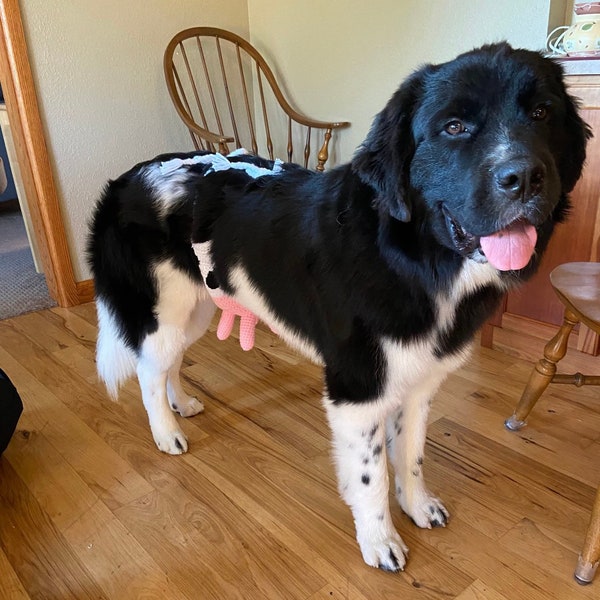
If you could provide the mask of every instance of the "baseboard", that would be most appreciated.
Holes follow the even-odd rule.
[[[94,300],[94,287],[93,280],[89,279],[76,283],[76,287],[78,299],[80,304],[90,302]]]

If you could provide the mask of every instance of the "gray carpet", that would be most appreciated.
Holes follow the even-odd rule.
[[[49,295],[44,275],[36,273],[22,217],[19,211],[0,211],[0,320],[37,310],[51,307],[56,305]]]

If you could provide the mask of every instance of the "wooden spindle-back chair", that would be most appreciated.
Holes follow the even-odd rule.
[[[168,45],[164,57],[164,69],[168,90],[178,113],[189,130],[195,148],[226,154],[237,148],[244,148],[253,153],[300,163],[307,167],[322,171],[329,156],[329,143],[334,131],[349,124],[345,122],[325,122],[312,119],[296,111],[287,101],[266,61],[250,43],[234,33],[211,27],[196,27],[182,31],[175,35]]]
[[[509,430],[517,431],[526,425],[526,420],[538,400],[550,384],[571,384],[579,387],[585,385],[600,385],[600,375],[585,375],[579,372],[573,374],[557,373],[557,365],[567,354],[569,337],[576,325],[583,323],[592,331],[600,336],[600,264],[592,262],[575,262],[560,265],[551,272],[550,281],[555,292],[564,306],[564,319],[562,325],[555,335],[545,346],[543,356],[535,365],[525,388],[512,416],[504,423]],[[582,584],[591,583],[600,563],[600,485],[597,490],[590,521],[582,550],[579,556],[574,575],[576,580]]]

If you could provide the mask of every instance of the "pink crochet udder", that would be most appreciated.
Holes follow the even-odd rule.
[[[241,348],[246,351],[253,348],[255,340],[255,329],[258,322],[258,317],[253,313],[241,305],[232,298],[227,296],[217,296],[211,298],[217,306],[223,311],[217,329],[217,336],[219,340],[224,340],[228,338],[231,333],[236,317],[240,317],[239,335]]]

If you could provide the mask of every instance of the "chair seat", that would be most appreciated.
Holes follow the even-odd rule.
[[[576,311],[585,317],[586,324],[595,331],[600,333],[600,263],[584,262],[574,262],[558,266],[550,273],[550,280],[553,287],[560,295],[564,296]]]

